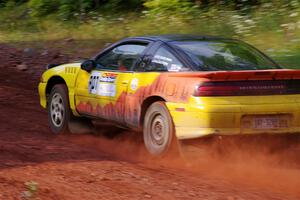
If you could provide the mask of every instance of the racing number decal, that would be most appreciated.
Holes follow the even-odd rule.
[[[117,75],[116,73],[104,72],[100,73],[102,72],[93,71],[95,72],[92,72],[89,80],[89,84],[88,89],[89,89],[89,93],[92,94],[111,97],[116,95],[116,85],[115,80],[116,82]]]
[[[100,76],[101,76],[101,73],[96,71],[94,71],[93,73],[92,71],[89,81],[88,89],[90,94],[97,94],[98,85]]]

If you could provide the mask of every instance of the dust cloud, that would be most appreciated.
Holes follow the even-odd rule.
[[[237,185],[237,188],[246,187],[261,187],[267,191],[300,197],[300,192],[299,188],[300,182],[300,135],[270,135],[248,136],[218,136],[188,141],[182,141],[178,143],[179,151],[171,155],[167,155],[157,158],[149,155],[144,147],[143,143],[142,134],[131,132],[107,124],[105,125],[99,125],[93,135],[78,135],[72,136],[72,141],[79,144],[105,152],[108,156],[123,160],[140,164],[150,168],[160,168],[160,167],[183,171],[190,176],[213,177],[231,182]]]

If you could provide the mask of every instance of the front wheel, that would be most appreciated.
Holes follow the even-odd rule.
[[[62,84],[58,84],[53,87],[51,91],[49,96],[47,108],[48,110],[48,119],[52,132],[56,133],[56,134],[69,132],[69,126],[68,126],[71,116],[71,111],[69,107],[69,103],[67,94],[68,94],[66,85]]]
[[[143,126],[143,133],[144,141],[146,148],[152,155],[157,156],[163,155],[170,152],[171,149],[174,150],[177,148],[177,140],[175,136],[175,130],[172,118],[164,102],[159,101],[152,104],[148,109],[145,115]]]

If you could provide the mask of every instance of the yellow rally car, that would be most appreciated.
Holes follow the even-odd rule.
[[[39,87],[40,102],[43,107],[48,109],[51,130],[55,133],[69,132],[69,122],[90,119],[103,119],[115,122],[123,126],[137,130],[143,130],[144,142],[147,149],[152,155],[160,155],[168,151],[173,141],[203,137],[209,135],[253,134],[268,133],[300,133],[300,71],[283,69],[260,51],[245,43],[237,40],[211,37],[180,35],[165,35],[161,36],[138,37],[125,39],[112,45],[93,58],[82,63],[75,63],[56,66],[50,65],[48,70],[42,75]]]

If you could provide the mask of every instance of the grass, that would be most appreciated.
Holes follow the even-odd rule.
[[[208,35],[218,35],[233,38],[238,38],[250,43],[265,52],[285,67],[292,68],[298,68],[298,64],[300,60],[300,16],[293,13],[300,11],[298,10],[281,10],[277,13],[262,9],[254,12],[250,15],[242,15],[234,11],[215,9],[208,11],[196,13],[192,16],[188,16],[177,14],[161,14],[153,15],[147,14],[128,13],[121,15],[101,15],[83,20],[65,20],[57,15],[52,15],[41,18],[34,18],[29,15],[26,5],[13,8],[0,10],[0,42],[14,44],[33,44],[38,46],[49,45],[57,48],[61,48],[61,41],[67,38],[72,38],[74,41],[68,53],[74,53],[74,51],[82,51],[83,57],[87,56],[99,49],[107,42],[112,42],[124,37],[140,35],[162,34],[173,33],[186,33]]]

